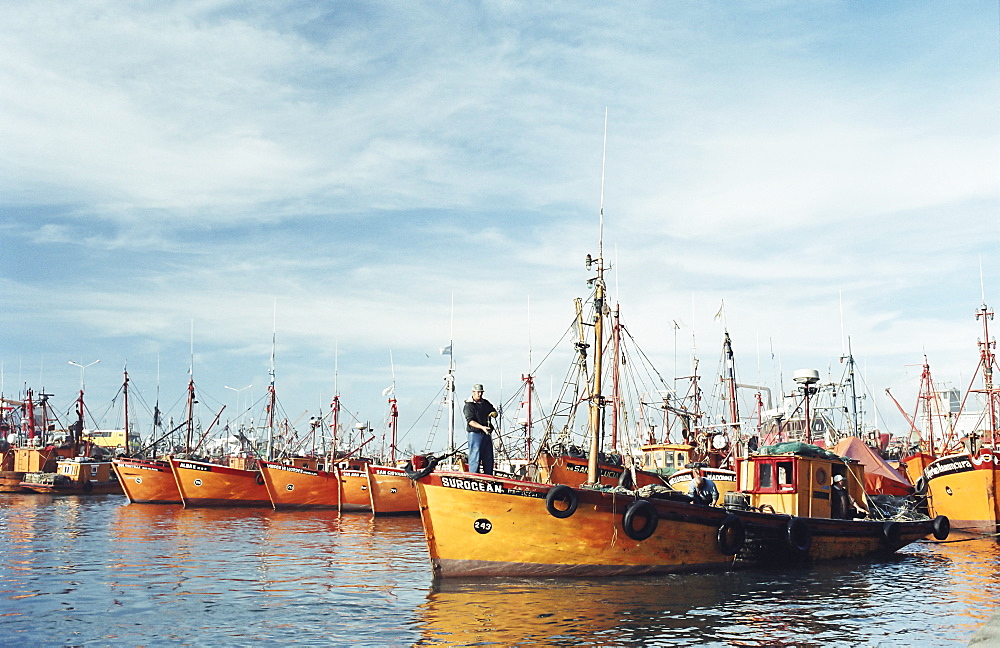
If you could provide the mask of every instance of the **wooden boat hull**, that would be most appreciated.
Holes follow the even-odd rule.
[[[22,472],[8,471],[0,471],[0,492],[31,492],[20,485],[23,480],[26,473]]]
[[[643,541],[633,540],[623,532],[620,522],[635,497],[574,489],[578,502],[574,515],[560,519],[549,512],[546,497],[554,486],[461,473],[432,473],[417,482],[417,492],[434,575],[438,577],[507,576],[596,576],[657,573],[730,568],[735,558],[716,549],[715,535],[726,514],[725,510],[671,502],[655,503],[661,518],[673,517],[669,532],[657,534]]]
[[[367,470],[372,511],[376,515],[399,514],[419,514],[419,506],[417,498],[416,488],[412,480],[407,477],[403,469],[389,466],[382,466],[367,464]]]
[[[36,484],[22,481],[21,485],[24,490],[42,494],[57,495],[88,495],[111,494],[122,494],[123,490],[118,481],[112,482],[94,482],[58,484]]]
[[[341,499],[340,510],[349,512],[372,511],[372,504],[369,486],[367,470],[363,466],[358,469],[351,468],[338,470],[340,483]]]
[[[182,500],[169,460],[122,458],[111,461],[126,496],[134,503],[181,504]]]
[[[171,458],[170,461],[184,507],[236,506],[241,507],[272,507],[261,471],[246,470],[204,462]]]
[[[340,481],[336,473],[286,465],[278,462],[268,462],[259,462],[266,489],[274,509],[339,508]]]
[[[548,485],[463,473],[431,473],[417,480],[417,493],[434,576],[438,578],[489,576],[572,577],[724,570],[753,565],[864,557],[890,553],[935,530],[931,522],[895,523],[887,528],[884,523],[807,518],[694,505],[680,501]]]
[[[1000,451],[986,448],[975,454],[959,453],[938,458],[926,467],[923,478],[928,492],[928,507],[932,515],[943,515],[948,517],[953,527],[964,531],[993,534],[999,531],[1000,510],[997,494],[1000,483]]]

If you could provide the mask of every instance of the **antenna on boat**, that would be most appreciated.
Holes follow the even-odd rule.
[[[269,396],[270,400],[268,410],[268,428],[267,461],[274,461],[274,422],[276,403],[275,378],[275,357],[276,335],[276,298],[274,298],[273,305],[272,346],[270,359],[269,378]]]
[[[980,273],[981,293],[982,299],[982,303],[985,307],[986,302],[985,295],[984,276],[982,260],[981,254],[979,258]]]
[[[606,165],[607,135],[608,109],[606,106],[604,125],[602,162],[602,171],[599,218],[599,273],[603,273],[603,234],[604,216],[603,212],[604,206],[605,179]]]
[[[593,384],[590,395],[590,430],[591,434],[587,484],[599,484],[599,456],[601,444],[601,409],[602,405],[601,384],[603,333],[603,321],[605,314],[605,294],[603,248],[604,200],[607,141],[607,121],[608,111],[606,107],[605,116],[602,161],[602,173],[599,216],[599,245],[597,262],[597,277],[589,281],[595,285],[594,304],[595,309],[594,324],[594,336],[595,340],[594,351]],[[594,263],[592,259],[588,254],[587,261],[588,270]]]

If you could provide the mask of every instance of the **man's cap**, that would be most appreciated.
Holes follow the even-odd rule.
[[[833,477],[833,482],[836,483],[842,482],[845,478],[841,475],[837,475]]]
[[[474,384],[472,388],[473,393],[474,392],[484,392],[484,388],[482,384]]]

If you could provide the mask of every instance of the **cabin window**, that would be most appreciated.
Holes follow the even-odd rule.
[[[773,468],[773,464],[769,462],[765,463],[757,463],[758,473],[758,489],[769,489],[773,488],[773,476],[772,472]]]
[[[794,466],[791,461],[778,461],[778,490],[794,490],[795,486],[795,481],[793,478],[793,474]]]

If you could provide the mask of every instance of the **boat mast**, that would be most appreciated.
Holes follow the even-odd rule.
[[[192,373],[189,379],[188,393],[187,410],[187,419],[186,434],[185,453],[192,453],[193,427],[193,406],[195,402],[195,390]]]
[[[612,315],[613,365],[612,372],[612,390],[611,401],[612,409],[611,432],[611,447],[612,451],[618,450],[618,428],[621,406],[620,379],[621,353],[621,339],[620,308],[617,302]]]
[[[275,353],[276,331],[276,298],[274,304],[274,320],[272,330],[272,351],[270,359],[269,377],[270,381],[268,390],[269,394],[268,417],[268,436],[266,456],[268,461],[274,461],[274,428],[276,397],[275,384]]]
[[[735,364],[734,355],[731,343],[731,339],[727,329],[724,329],[724,351],[726,371],[725,381],[727,382],[728,407],[730,420],[730,424],[732,432],[730,436],[729,443],[730,449],[734,440],[741,440],[741,428],[737,397],[737,386],[735,374]]]
[[[848,364],[848,373],[851,390],[851,421],[852,433],[854,437],[860,438],[860,426],[857,405],[858,397],[856,391],[855,364],[852,350],[850,337],[848,337],[848,353],[846,357]]]
[[[448,412],[448,447],[449,457],[455,453],[455,380],[454,374],[455,370],[454,359],[453,339],[454,323],[454,293],[452,293],[451,322],[451,332],[448,346],[446,350],[449,357],[449,365],[448,372],[445,377],[446,401]]]
[[[988,321],[993,319],[994,313],[984,303],[976,314],[977,319],[982,318],[983,323],[984,337],[978,344],[980,349],[981,363],[983,371],[984,391],[987,401],[987,409],[989,417],[991,443],[995,448],[997,441],[997,391],[993,386],[993,369],[995,358],[993,350],[996,342],[989,337]]]
[[[605,305],[604,263],[603,256],[603,214],[606,159],[607,111],[606,109],[602,163],[602,174],[599,219],[599,236],[598,259],[594,260],[588,255],[586,264],[589,271],[596,261],[597,269],[597,276],[589,281],[595,286],[594,301],[594,332],[595,346],[592,389],[591,387],[589,404],[591,444],[588,460],[588,484],[597,484],[599,480],[598,464],[601,445],[601,412],[602,404],[601,385],[603,333],[603,324]]]
[[[129,414],[128,391],[128,384],[129,382],[127,370],[127,364],[124,373],[123,393],[124,423],[124,444],[125,456],[129,455],[130,442],[129,439]]]

